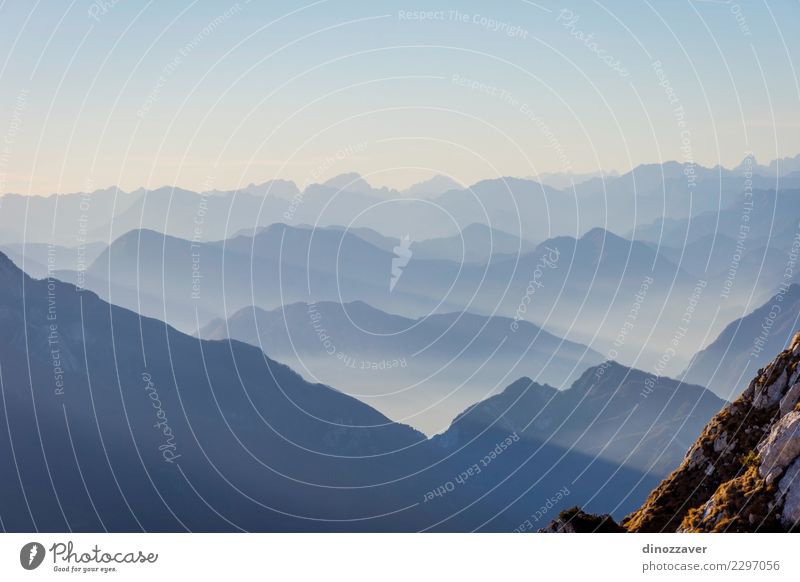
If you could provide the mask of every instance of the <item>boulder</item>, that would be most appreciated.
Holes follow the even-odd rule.
[[[783,497],[783,508],[781,514],[781,522],[787,529],[797,527],[800,523],[800,459],[796,459],[787,470],[780,482],[778,487]]]
[[[767,437],[759,443],[757,449],[761,460],[759,468],[759,475],[765,480],[769,474],[784,470],[790,464],[800,455],[800,411],[792,411],[782,418],[775,424]]]
[[[800,382],[798,382],[793,384],[780,401],[779,407],[781,416],[784,416],[793,410],[797,404],[798,400],[800,400]]]
[[[753,403],[754,407],[758,409],[768,408],[778,402],[782,397],[788,383],[789,377],[788,371],[784,369],[779,376],[773,383],[758,390]]]

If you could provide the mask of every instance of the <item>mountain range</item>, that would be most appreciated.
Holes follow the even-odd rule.
[[[226,320],[214,320],[201,330],[199,336],[205,339],[236,339],[258,347],[271,357],[290,366],[309,379],[346,388],[348,393],[365,400],[391,418],[399,419],[428,434],[444,431],[454,416],[473,403],[487,397],[521,376],[531,376],[542,382],[561,387],[569,387],[587,368],[603,362],[602,356],[586,346],[563,340],[528,322],[519,322],[512,333],[513,318],[487,317],[464,312],[441,314],[415,319],[388,314],[359,301],[345,304],[328,302],[291,304],[271,311],[250,307],[239,311]]]
[[[400,241],[389,251],[387,238],[365,229],[317,228],[277,224],[229,239],[205,244],[145,230],[131,231],[110,244],[84,272],[56,271],[58,278],[85,286],[110,302],[162,320],[192,334],[215,319],[223,318],[249,307],[271,310],[293,303],[361,301],[385,312],[413,319],[439,314],[466,311],[487,317],[496,315],[534,324],[552,333],[644,370],[654,368],[666,346],[676,335],[676,322],[687,320],[682,336],[683,350],[672,358],[669,369],[657,373],[676,375],[689,362],[689,355],[701,348],[708,329],[715,336],[731,318],[740,316],[738,289],[732,289],[728,310],[720,315],[705,307],[715,301],[725,279],[697,279],[645,242],[627,240],[602,229],[593,229],[579,239],[565,236],[545,240],[529,253],[491,254],[485,264],[417,256],[412,243],[404,265],[393,272],[402,248]],[[446,255],[450,247],[437,241],[423,241],[425,252]],[[509,235],[506,239],[519,246],[527,243]],[[483,226],[474,230],[491,235]]]
[[[694,356],[688,367],[680,376],[685,380],[703,385],[722,397],[731,400],[740,394],[746,387],[751,376],[768,364],[775,353],[780,353],[788,345],[799,326],[800,312],[800,285],[792,284],[783,289],[764,304],[745,316],[731,322],[715,340]]]
[[[670,379],[657,379],[649,395],[654,405],[636,407],[633,396],[642,379],[634,372],[628,385],[623,367],[609,364],[595,388],[584,386],[601,368],[587,370],[568,404],[556,404],[552,411],[537,398],[522,398],[527,380],[513,384],[496,398],[470,407],[443,434],[431,439],[335,389],[308,382],[255,347],[236,341],[210,341],[188,336],[161,322],[106,303],[93,293],[53,279],[34,280],[0,254],[0,377],[2,384],[0,458],[3,474],[0,511],[6,531],[406,531],[511,531],[547,504],[554,511],[568,502],[618,508],[617,515],[633,509],[662,474],[658,461],[685,426],[687,405],[699,416],[712,414],[719,401],[699,387],[682,386]],[[586,423],[583,442],[569,429],[550,440],[541,429],[515,424],[525,418],[571,427],[564,414],[569,409]],[[647,423],[659,437],[642,439],[635,461],[653,466],[651,471],[611,461],[619,451],[617,442],[634,440]],[[609,436],[606,425],[616,417],[619,430]],[[597,401],[608,404],[594,423]],[[609,445],[603,451],[596,447],[604,438]],[[618,421],[637,416],[633,425]],[[561,491],[558,503],[547,502]]]
[[[0,481],[0,526],[9,531],[678,531],[787,531],[798,523],[796,477],[797,326],[800,286],[795,268],[800,246],[800,157],[762,166],[750,157],[733,169],[670,162],[641,165],[626,173],[489,179],[467,186],[439,175],[401,191],[374,187],[360,174],[348,173],[301,187],[285,179],[202,193],[172,187],[123,193],[119,188],[44,197],[5,195],[0,200],[0,472],[11,477]]]
[[[782,161],[780,173],[770,166],[760,166],[751,159],[732,169],[666,162],[640,165],[623,174],[588,177],[575,185],[544,175],[542,181],[506,177],[484,180],[466,187],[447,177],[437,176],[402,191],[374,187],[354,172],[302,187],[286,180],[276,179],[260,184],[251,183],[236,189],[196,192],[172,186],[126,192],[116,187],[90,192],[62,193],[45,196],[3,194],[0,221],[0,243],[49,243],[70,247],[83,243],[108,243],[131,229],[150,229],[176,237],[205,242],[229,238],[243,229],[254,229],[278,222],[327,226],[367,227],[397,239],[408,234],[414,241],[451,236],[475,222],[539,241],[562,235],[580,236],[595,226],[621,233],[637,232],[642,240],[653,240],[654,235],[673,228],[673,223],[735,207],[748,175],[754,191],[780,192],[800,188],[800,171],[787,171],[796,166],[796,159]],[[667,244],[676,244],[677,231]]]
[[[800,333],[796,333],[782,352],[756,374],[742,394],[734,401],[728,404],[711,419],[688,450],[680,466],[658,485],[639,508],[629,514],[617,524],[611,515],[593,515],[576,506],[564,511],[540,531],[568,533],[575,532],[608,531],[647,533],[676,532],[731,532],[742,533],[765,532],[795,532],[800,525],[800,411]]]

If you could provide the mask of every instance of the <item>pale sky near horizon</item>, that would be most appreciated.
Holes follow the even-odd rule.
[[[353,170],[373,184],[403,187],[439,172],[465,184],[499,176],[533,176],[542,172],[627,170],[636,165],[670,159],[731,167],[752,151],[761,163],[800,153],[800,89],[795,62],[800,51],[800,3],[785,1],[571,2],[403,1],[229,2],[13,1],[0,2],[0,191],[38,194],[91,190],[115,184],[127,190],[171,184],[194,189],[230,189],[275,178],[291,179],[301,185]]]

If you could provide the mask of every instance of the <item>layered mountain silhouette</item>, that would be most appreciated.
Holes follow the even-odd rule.
[[[392,422],[368,406],[331,388],[307,383],[290,369],[266,358],[260,350],[237,342],[201,342],[159,322],[104,303],[94,294],[54,280],[31,280],[3,256],[0,265],[2,281],[0,355],[3,388],[2,443],[0,451],[3,474],[17,477],[3,480],[2,515],[6,531],[136,530],[322,529],[352,522],[364,525],[377,515],[400,510],[413,502],[396,487],[388,498],[361,495],[362,489],[404,478],[424,459],[425,436],[409,428]]]
[[[188,336],[161,322],[106,303],[95,294],[52,279],[34,280],[0,256],[0,377],[2,384],[0,458],[3,474],[0,513],[7,531],[232,531],[391,531],[414,530],[459,531],[511,531],[547,506],[550,512],[567,502],[617,508],[616,516],[637,506],[661,474],[618,463],[590,447],[568,446],[569,432],[551,440],[546,432],[503,422],[534,417],[549,410],[541,401],[518,400],[510,411],[500,410],[491,399],[459,416],[445,433],[431,440],[407,426],[396,423],[355,398],[321,384],[311,384],[258,349],[237,341],[207,341]],[[651,421],[655,433],[674,435],[686,418],[687,401],[714,402],[694,386],[682,391],[673,381],[659,380],[653,394],[671,394]],[[598,398],[615,406],[624,403],[618,427],[630,412],[632,396],[610,400],[622,369],[610,368]],[[617,437],[636,440],[632,433],[617,431],[608,443],[609,450],[618,451]],[[655,407],[643,406],[636,426],[644,426]],[[524,393],[518,382],[497,398]],[[657,445],[651,453],[636,452],[637,459],[657,459]],[[590,442],[593,447],[609,434],[602,428]],[[554,427],[564,422],[563,410],[553,414]],[[672,411],[670,401],[684,407]]]
[[[569,386],[586,368],[602,363],[603,356],[585,346],[563,340],[527,322],[516,323],[510,318],[481,316],[463,312],[431,315],[416,320],[386,313],[361,302],[341,303],[321,302],[312,304],[298,303],[270,311],[246,307],[225,320],[215,320],[199,332],[200,337],[207,339],[233,338],[260,347],[271,357],[289,365],[307,378],[346,388],[348,393],[359,396],[392,418],[400,419],[430,434],[441,432],[455,415],[471,404],[500,390],[516,378],[526,375],[559,387]]]
[[[504,531],[537,529],[569,506],[549,530],[698,531],[788,530],[796,525],[794,420],[796,340],[772,365],[767,360],[786,346],[796,325],[800,291],[792,267],[797,254],[800,176],[789,159],[768,167],[747,158],[737,169],[705,168],[672,162],[640,166],[625,174],[484,180],[467,188],[439,176],[402,191],[375,187],[356,173],[301,187],[284,180],[200,193],[171,187],[123,192],[118,188],[45,197],[4,195],[0,231],[0,257],[0,472],[0,520],[9,531]],[[753,194],[742,195],[744,180],[752,178]]]
[[[797,233],[797,218],[800,214],[800,203],[798,196],[799,184],[781,180],[781,190],[769,189],[757,189],[745,195],[739,190],[717,208],[710,209],[687,218],[664,217],[649,224],[643,224],[631,233],[634,238],[680,249],[710,236],[721,239],[743,240],[743,251],[773,247],[787,252]]]
[[[730,323],[715,340],[695,356],[682,376],[687,381],[702,384],[722,397],[731,400],[738,396],[746,387],[752,375],[769,363],[774,354],[782,351],[792,339],[800,318],[800,285],[792,284],[774,296],[770,300],[747,315]]]
[[[192,240],[196,239],[204,241],[221,239],[242,228],[270,224],[290,206],[290,202],[281,197],[246,191],[200,193],[175,187],[164,187],[152,190],[141,189],[126,193],[116,187],[88,193],[55,194],[45,197],[7,194],[2,197],[3,212],[0,216],[0,243],[48,243],[71,247],[84,243],[98,242],[107,244],[128,231],[136,229],[149,229]]]
[[[88,268],[105,249],[106,245],[100,242],[96,243],[81,244],[71,247],[42,243],[19,243],[0,245],[0,250],[31,275],[38,278],[42,278],[55,271],[67,270],[82,271]]]
[[[542,242],[532,253],[493,256],[486,264],[419,258],[412,249],[408,261],[395,277],[394,263],[398,255],[367,234],[338,228],[295,227],[278,223],[251,234],[206,244],[167,236],[151,231],[132,231],[114,241],[85,272],[85,286],[111,302],[168,322],[189,333],[251,305],[268,310],[296,302],[342,302],[362,301],[381,310],[416,319],[434,313],[467,311],[488,316],[495,315],[531,322],[569,340],[586,344],[601,352],[617,351],[614,357],[650,369],[661,355],[660,344],[670,342],[690,303],[710,301],[708,293],[694,300],[698,280],[642,242],[629,241],[598,228],[579,238],[559,237]],[[693,308],[693,325],[688,327],[687,352],[699,346],[703,324],[723,327],[710,310]],[[674,375],[689,362],[685,355],[676,356]],[[74,282],[78,274],[59,271],[58,277]],[[620,345],[618,339],[623,326],[628,339]],[[635,326],[629,321],[634,310]],[[637,303],[648,305],[640,310]]]
[[[386,308],[396,307],[402,313],[425,313],[440,304],[453,306],[454,299],[442,301],[434,294],[458,273],[458,265],[446,263],[439,272],[440,276],[428,286],[434,289],[430,294],[403,281],[394,288],[390,288],[393,253],[382,250],[349,231],[297,227],[278,224],[260,230],[252,236],[241,235],[225,241],[203,243],[167,236],[148,230],[131,231],[113,242],[85,271],[86,286],[111,302],[163,320],[186,331],[194,331],[211,320],[253,304],[270,309],[292,302],[314,300],[352,301],[362,299]],[[59,272],[59,277],[75,282],[78,273]],[[435,262],[424,269],[435,269],[439,262]]]
[[[172,236],[206,242],[227,238],[244,229],[255,229],[281,221],[293,224],[342,225],[371,228],[394,238],[409,234],[413,240],[447,237],[475,222],[511,233],[524,232],[529,239],[541,240],[562,235],[578,236],[597,226],[617,232],[637,232],[637,239],[662,242],[680,248],[688,217],[701,219],[689,240],[708,234],[705,218],[735,207],[744,187],[744,172],[750,172],[754,190],[781,191],[800,188],[800,172],[785,172],[796,164],[796,159],[783,161],[780,168],[752,163],[731,169],[671,163],[641,165],[624,174],[581,178],[574,187],[568,176],[542,176],[542,181],[559,187],[548,186],[533,179],[496,178],[464,187],[439,175],[403,191],[373,187],[357,173],[340,174],[321,184],[310,184],[301,188],[289,181],[278,179],[228,190],[212,189],[199,193],[173,186],[125,192],[115,187],[90,192],[39,196],[7,194],[2,197],[4,211],[0,219],[0,243],[41,242],[73,247],[79,241],[108,243],[132,229],[150,229]],[[694,187],[688,189],[689,174]]]
[[[522,378],[501,393],[471,407],[455,420],[451,430],[441,438],[448,442],[468,439],[470,435],[489,425],[551,442],[567,449],[574,449],[623,465],[637,468],[647,473],[666,473],[679,463],[688,443],[693,440],[708,418],[720,410],[725,402],[699,386],[686,384],[664,377],[657,377],[610,361],[588,369],[569,389],[563,391]]]
[[[509,258],[529,253],[535,250],[536,244],[520,237],[480,223],[474,223],[463,228],[459,234],[451,236],[412,242],[411,250],[418,259],[447,260],[458,262],[485,263],[501,254]]]
[[[714,416],[688,451],[679,467],[655,488],[641,507],[628,515],[617,525],[610,516],[590,515],[576,507],[562,513],[541,531],[556,532],[616,531],[645,532],[794,532],[800,525],[800,383],[800,332],[775,359],[757,373],[743,393]]]

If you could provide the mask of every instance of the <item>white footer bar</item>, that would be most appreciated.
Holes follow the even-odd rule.
[[[799,580],[797,538],[789,534],[701,534],[697,535],[601,534],[141,534],[1,534],[0,539],[0,579],[5,580],[200,580],[320,580],[350,582],[384,580],[481,580],[579,580],[582,576],[620,581],[635,580]]]

